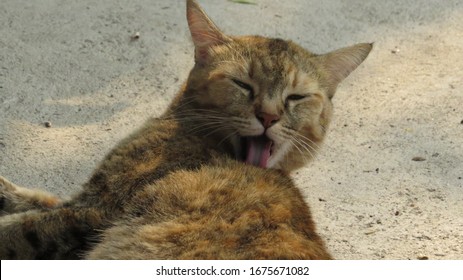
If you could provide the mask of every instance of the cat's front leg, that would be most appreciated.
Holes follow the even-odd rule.
[[[100,212],[93,208],[63,208],[54,209],[47,211],[30,211],[7,215],[0,218],[0,259],[79,259],[88,251],[92,244],[96,241],[97,235],[103,227],[104,221]]]
[[[0,216],[9,215],[7,214],[22,212],[30,210],[39,210],[55,208],[61,204],[61,199],[50,193],[37,189],[31,189],[19,186],[9,181],[0,175]]]

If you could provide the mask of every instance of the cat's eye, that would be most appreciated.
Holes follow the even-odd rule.
[[[300,100],[306,97],[307,96],[297,94],[293,94],[288,96],[287,96],[286,100],[289,101],[295,101]]]
[[[296,101],[301,100],[307,97],[308,96],[297,94],[291,94],[286,97],[285,103],[285,107],[288,107],[289,106],[289,102],[292,101]]]
[[[243,82],[236,79],[232,79],[233,82],[240,87],[245,90],[249,92],[250,99],[253,99],[254,97],[254,92],[252,86],[248,84]]]

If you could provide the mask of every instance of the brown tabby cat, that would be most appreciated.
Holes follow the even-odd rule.
[[[317,233],[308,207],[287,173],[302,166],[311,158],[322,141],[331,116],[332,107],[331,100],[338,84],[365,59],[371,49],[372,44],[359,44],[323,55],[316,55],[289,41],[254,36],[234,37],[223,34],[202,10],[194,0],[187,0],[187,17],[195,49],[195,65],[183,87],[166,112],[161,117],[150,120],[143,128],[121,143],[109,154],[85,185],[81,193],[69,201],[61,202],[52,195],[19,187],[3,179],[0,180],[0,205],[3,215],[0,219],[0,258],[5,259],[63,259],[67,258],[136,259],[331,259]]]

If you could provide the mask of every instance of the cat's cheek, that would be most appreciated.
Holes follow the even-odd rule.
[[[314,142],[317,143],[323,141],[324,135],[325,134],[321,126],[319,125],[315,125],[317,126],[312,126],[308,127],[305,129],[305,133],[306,137],[310,139]]]
[[[281,143],[274,143],[274,147],[270,158],[267,165],[267,168],[279,168],[282,166],[280,166],[283,160],[288,153],[291,147],[291,145],[289,141],[282,142],[278,141]]]
[[[206,93],[202,95],[197,97],[202,104],[206,104],[213,105],[218,108],[226,108],[233,104],[233,99],[229,92],[225,89],[223,87],[212,85],[205,87],[203,92],[205,92]]]

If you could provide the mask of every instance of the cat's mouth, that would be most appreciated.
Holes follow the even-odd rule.
[[[263,168],[267,168],[269,159],[272,154],[274,145],[273,141],[264,135],[254,137],[244,137],[242,140],[243,153],[243,158],[244,162]]]

